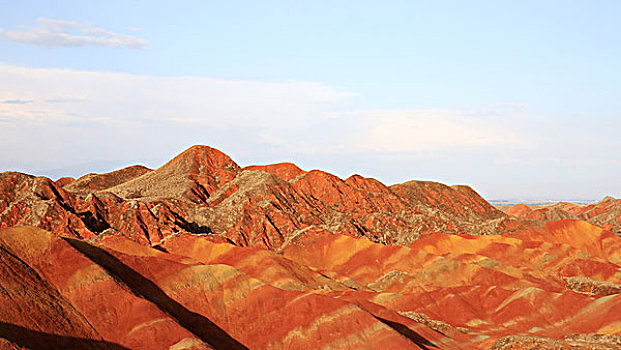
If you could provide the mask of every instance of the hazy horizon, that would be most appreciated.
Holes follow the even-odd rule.
[[[470,185],[487,199],[600,199],[608,195],[621,198],[621,140],[618,135],[621,106],[621,72],[616,68],[621,60],[621,24],[618,20],[621,4],[567,1],[500,3],[492,1],[390,2],[343,2],[235,1],[223,3],[190,2],[183,6],[162,1],[127,4],[118,0],[97,6],[88,3],[31,1],[5,3],[0,18],[0,145],[0,171],[19,171],[51,177],[83,175],[88,172],[104,172],[139,163],[154,169],[192,145],[203,144],[220,149],[241,165],[293,162],[305,170],[320,169],[344,178],[356,173],[390,184],[416,179]]]

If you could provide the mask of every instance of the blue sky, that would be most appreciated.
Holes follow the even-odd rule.
[[[0,170],[16,170],[55,177],[63,175],[78,176],[89,170],[105,171],[137,162],[154,168],[193,143],[218,147],[242,165],[291,160],[306,169],[318,168],[346,177],[356,172],[390,184],[416,178],[472,185],[488,198],[600,198],[606,195],[621,196],[621,142],[618,135],[621,106],[621,23],[621,3],[610,1],[467,1],[259,1],[143,2],[111,1],[101,4],[90,1],[0,1],[0,148]]]

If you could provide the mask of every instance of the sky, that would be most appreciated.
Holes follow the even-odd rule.
[[[265,1],[0,1],[0,171],[18,171],[55,178],[108,171],[139,163],[155,169],[191,145],[202,144],[220,149],[242,166],[290,161],[306,170],[320,169],[344,178],[357,173],[390,184],[416,179],[471,185],[487,199],[600,199],[607,195],[621,197],[621,68],[621,1],[305,1],[301,0]]]

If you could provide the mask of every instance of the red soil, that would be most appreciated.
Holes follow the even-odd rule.
[[[620,349],[621,321],[621,239],[608,229],[619,226],[619,201],[610,198],[588,207],[563,203],[544,210],[518,206],[502,214],[467,186],[449,186],[432,182],[413,181],[391,186],[357,175],[344,180],[322,171],[304,171],[289,163],[241,168],[219,150],[196,145],[154,171],[141,167],[56,181],[13,172],[0,174],[0,240],[0,349],[92,348],[113,349],[320,349],[491,349]]]

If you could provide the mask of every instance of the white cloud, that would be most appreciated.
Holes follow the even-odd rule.
[[[495,107],[503,108],[516,109],[516,110],[521,109],[526,109],[530,108],[530,105],[526,103],[514,102],[502,102],[504,103],[499,103],[495,104]]]
[[[476,111],[454,109],[352,110],[352,92],[322,83],[299,81],[265,81],[218,79],[199,77],[160,77],[122,73],[22,67],[0,63],[0,150],[0,170],[21,170],[29,173],[79,176],[89,171],[139,163],[157,167],[192,144],[206,144],[221,149],[241,164],[295,161],[304,169],[320,168],[346,177],[355,172],[376,177],[386,182],[397,182],[419,178],[434,179],[450,183],[495,184],[481,189],[506,194],[507,183],[522,181],[524,191],[528,191],[529,180],[544,176],[552,182],[573,175],[572,186],[586,186],[587,170],[576,174],[575,169],[588,169],[589,174],[616,174],[620,164],[593,157],[600,150],[606,150],[614,161],[620,142],[613,136],[614,128],[603,126],[595,132],[585,132],[583,124],[561,125],[518,104],[482,106]]]
[[[213,129],[226,130],[238,128],[251,127],[266,131],[278,132],[289,129],[301,129],[312,123],[318,115],[327,115],[335,103],[354,94],[338,88],[315,82],[234,80],[197,77],[162,77],[105,72],[19,67],[0,63],[0,101],[29,101],[29,104],[0,104],[0,114],[19,119],[38,119],[54,122],[72,121],[106,123],[116,120],[132,120],[145,123],[151,122],[192,123],[198,127],[207,126]]]
[[[286,143],[284,139],[281,144],[297,152],[313,154],[324,154],[366,152],[379,152],[383,153],[445,151],[469,149],[474,150],[520,149],[532,147],[534,140],[525,132],[524,127],[532,117],[512,113],[503,118],[490,118],[490,114],[474,115],[468,110],[434,109],[408,109],[406,110],[371,110],[339,113],[338,117],[324,118],[318,122],[320,126],[308,132],[316,136],[310,140],[298,137],[291,137]]]
[[[365,136],[361,138],[360,147],[383,152],[414,152],[427,150],[466,147],[521,146],[524,142],[521,136],[513,132],[504,125],[493,125],[488,118],[468,115],[468,113],[457,110],[431,109],[414,109],[410,110],[393,110],[360,112],[359,117],[365,121],[367,131]]]
[[[177,77],[161,77],[121,73],[21,67],[0,63],[0,101],[30,101],[26,104],[0,104],[0,148],[17,150],[0,156],[0,163],[12,163],[11,159],[25,159],[43,167],[43,163],[64,163],[109,154],[117,155],[155,154],[144,149],[157,149],[163,152],[172,152],[191,144],[201,143],[215,146],[227,144],[255,150],[258,146],[285,148],[292,140],[286,136],[295,133],[301,134],[316,122],[317,116],[328,115],[338,103],[354,94],[339,88],[315,82],[293,81],[264,81],[221,79],[185,76]]]
[[[34,102],[35,101],[30,100],[14,99],[8,99],[10,100],[5,100],[1,102],[0,103],[5,104],[26,104]]]
[[[92,26],[86,23],[43,18],[36,19],[38,26],[23,26],[19,29],[11,30],[0,28],[0,36],[12,41],[45,46],[57,46],[74,47],[91,45],[96,46],[143,49],[147,47],[148,41],[134,36],[116,33]]]
[[[219,79],[199,77],[160,77],[119,73],[57,69],[29,68],[0,64],[0,101],[28,101],[29,103],[0,104],[0,117],[3,121],[32,126],[53,123],[57,125],[84,125],[112,127],[135,127],[159,124],[160,129],[172,124],[182,128],[207,129],[219,132],[243,130],[247,143],[257,143],[296,152],[315,154],[321,153],[373,151],[388,152],[407,152],[464,147],[477,147],[518,146],[526,142],[518,133],[509,129],[507,119],[473,115],[468,111],[433,109],[389,110],[348,112],[339,110],[338,103],[355,94],[339,88],[315,82],[291,81],[262,81]]]
[[[344,107],[352,104],[347,100],[353,93],[337,87],[315,82],[295,81],[264,81],[221,79],[188,76],[162,77],[122,73],[21,67],[0,63],[0,101],[29,101],[29,103],[0,103],[0,148],[14,150],[0,155],[0,166],[5,163],[5,169],[15,169],[17,164],[40,169],[53,169],[70,166],[76,163],[118,157],[125,159],[155,159],[147,165],[157,166],[191,144],[207,144],[221,149],[241,161],[259,162],[263,159],[295,160],[299,157],[329,157],[341,159],[356,155],[390,154],[395,152],[444,151],[451,153],[466,149],[485,151],[516,148],[528,142],[515,127],[515,122],[528,123],[524,118],[493,118],[469,115],[467,111],[435,109],[351,111]]]

